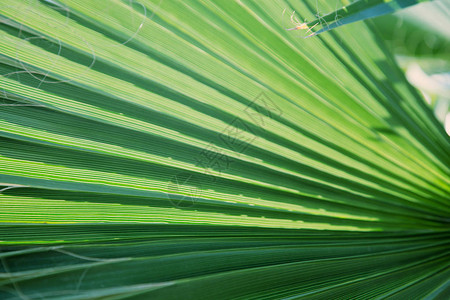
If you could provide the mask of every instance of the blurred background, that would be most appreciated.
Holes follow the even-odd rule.
[[[398,62],[405,72],[409,82],[422,92],[426,101],[430,105],[439,121],[445,126],[446,131],[450,136],[450,114],[449,110],[450,104],[450,0],[435,0],[410,7],[393,14],[373,19],[381,34],[395,54]]]

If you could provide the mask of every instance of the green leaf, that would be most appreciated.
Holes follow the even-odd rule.
[[[450,139],[419,94],[407,81],[384,42],[370,24],[359,22],[313,39],[301,39],[284,29],[282,16],[285,9],[314,14],[317,7],[331,11],[332,7],[324,1],[305,1],[145,0],[133,1],[73,0],[20,1],[6,0],[1,3],[0,74],[0,299],[209,299],[384,298],[446,298],[448,291],[450,164]]]
[[[301,23],[294,15],[295,11],[292,13],[291,18],[292,23],[296,26],[287,30],[308,29],[310,31],[318,25],[320,29],[318,31],[314,32],[307,36],[308,37],[314,36],[319,34],[344,25],[392,13],[413,5],[423,2],[430,1],[428,0],[355,0],[349,4],[333,11],[325,14],[322,16],[318,10],[314,17],[316,17],[313,21]],[[349,1],[345,0],[344,3]]]

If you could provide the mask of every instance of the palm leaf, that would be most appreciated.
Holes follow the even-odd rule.
[[[430,0],[356,0],[347,5],[321,16],[320,11],[317,12],[313,21],[301,23],[294,16],[295,11],[293,12],[292,17],[293,23],[297,25],[289,30],[298,29],[308,29],[312,30],[316,25],[320,25],[321,29],[307,36],[308,37],[314,36],[340,26],[367,19],[393,13],[410,6],[425,2]],[[347,0],[341,2],[348,2]]]
[[[358,23],[313,39],[302,40],[283,28],[282,12],[287,8],[312,13],[314,1],[107,1],[10,1],[2,2],[1,75],[0,137],[1,185],[0,235],[2,276],[0,292],[4,299],[107,299],[140,298],[145,299],[316,298],[355,297],[444,298],[448,295],[449,139],[417,91],[408,84],[390,53],[369,24]],[[318,4],[328,10],[325,1]]]

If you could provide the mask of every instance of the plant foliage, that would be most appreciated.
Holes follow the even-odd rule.
[[[341,8],[334,10],[333,12],[327,13],[322,16],[319,11],[315,16],[317,18],[309,23],[304,22],[305,28],[314,28],[315,26],[320,24],[321,29],[309,35],[308,37],[314,36],[340,26],[384,15],[393,13],[400,10],[419,3],[430,1],[428,0],[356,0]],[[349,2],[345,0],[344,2]]]
[[[399,298],[448,298],[449,294],[449,139],[417,91],[411,87],[370,23],[355,23],[309,39],[299,39],[297,33],[283,29],[283,9],[299,11],[302,18],[335,8],[329,1],[171,0],[108,1],[92,0],[24,1],[6,0],[1,2],[0,127],[1,202],[0,215],[0,294],[2,299],[194,299]]]

